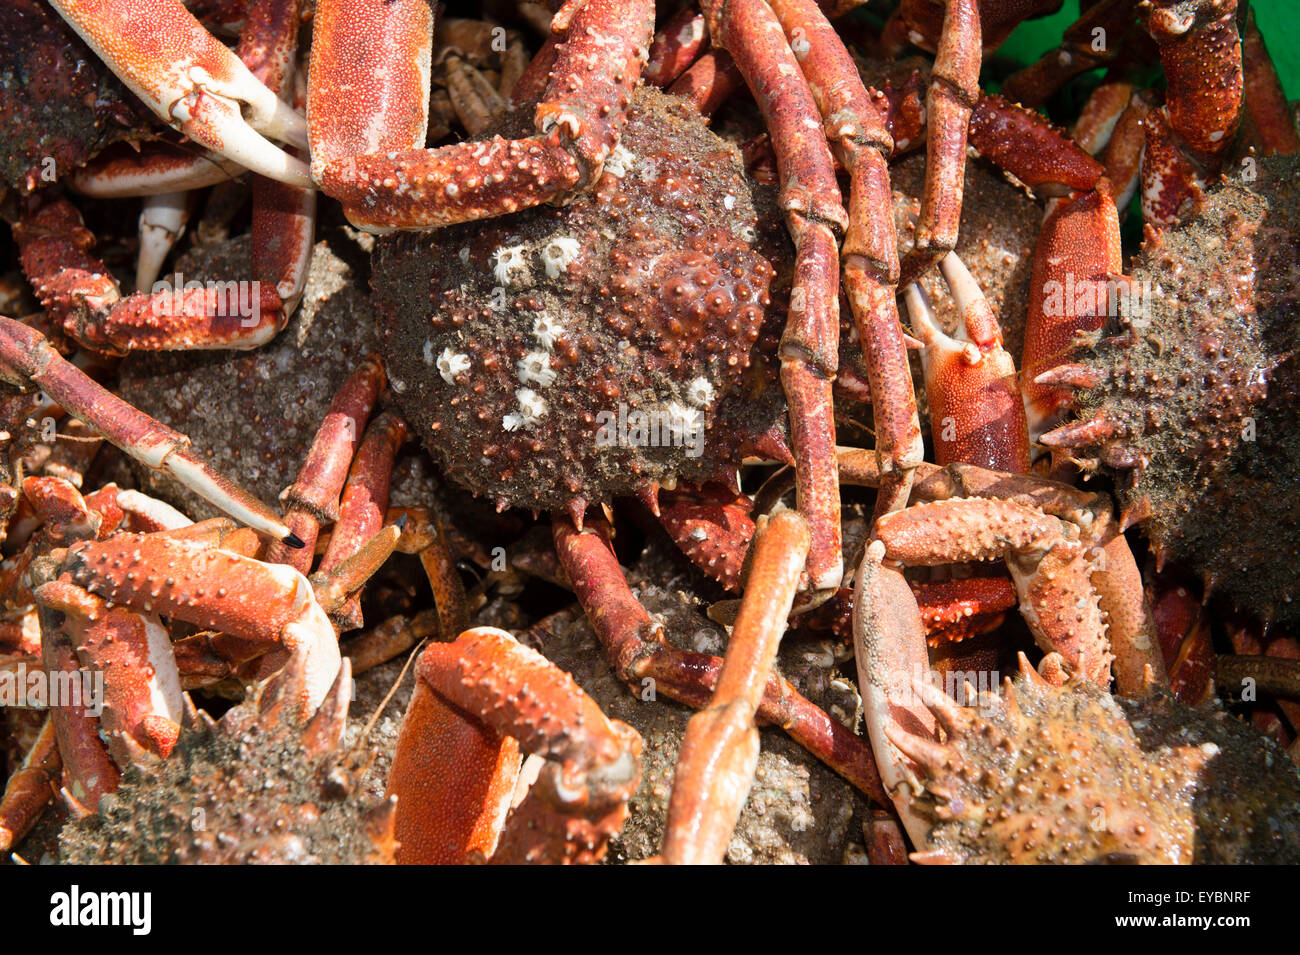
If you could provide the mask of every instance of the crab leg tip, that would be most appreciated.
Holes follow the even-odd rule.
[[[282,542],[287,546],[294,549],[302,549],[306,543],[293,532],[289,532],[287,535],[281,538]]]

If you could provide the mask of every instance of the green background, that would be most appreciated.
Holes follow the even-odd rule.
[[[1289,99],[1300,99],[1300,0],[1253,0],[1257,24],[1263,36]],[[1056,47],[1065,28],[1079,17],[1079,0],[1066,0],[1061,10],[1052,16],[1022,23],[1010,36],[999,52],[1021,62],[1033,62],[1048,50]]]

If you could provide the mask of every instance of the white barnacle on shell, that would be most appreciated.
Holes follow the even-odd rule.
[[[494,251],[492,258],[495,280],[502,285],[509,285],[518,283],[531,277],[524,246],[501,246]]]
[[[523,415],[517,412],[510,412],[503,416],[502,421],[502,426],[505,431],[512,432],[519,430],[525,423],[525,419]]]
[[[470,369],[470,360],[466,354],[453,351],[451,347],[445,347],[437,360],[437,368],[442,378],[449,384],[454,384],[454,376]]]
[[[551,367],[551,356],[549,352],[542,350],[536,350],[526,354],[516,364],[517,375],[520,381],[525,384],[536,384],[543,388],[551,386],[555,381],[557,373]]]
[[[604,171],[618,178],[623,178],[634,167],[636,160],[635,155],[621,144],[615,146],[606,159],[603,167]]]
[[[527,388],[522,388],[517,390],[515,394],[519,404],[519,412],[523,417],[523,426],[530,427],[536,423],[549,411],[547,403],[537,392]]]
[[[578,257],[581,247],[579,241],[571,237],[558,237],[553,239],[542,248],[541,253],[547,276],[552,279],[558,278],[562,274],[566,272],[568,268]]]
[[[703,430],[703,413],[700,409],[687,406],[674,400],[667,407],[667,419],[665,423],[674,437],[685,439],[689,439]]]
[[[687,398],[691,403],[700,407],[707,407],[712,404],[715,396],[715,390],[711,382],[703,376],[699,376],[691,381],[687,387]]]
[[[549,316],[541,315],[534,320],[532,333],[542,347],[548,351],[553,351],[556,339],[565,332],[564,326]]]

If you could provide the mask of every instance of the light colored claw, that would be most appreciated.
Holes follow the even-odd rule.
[[[210,35],[178,0],[51,0],[52,6],[138,97],[166,122],[196,142],[257,173],[304,188],[313,187],[307,165],[273,144],[271,138],[306,148],[307,132],[305,120],[252,75],[234,53]]]
[[[139,247],[135,280],[136,290],[147,291],[156,280],[163,262],[184,231],[189,217],[188,192],[175,192],[146,198],[139,219]]]

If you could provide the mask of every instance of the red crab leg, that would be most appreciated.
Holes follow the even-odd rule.
[[[945,334],[919,285],[908,286],[905,298],[914,334],[924,343],[923,362],[937,464],[959,461],[999,470],[1027,472],[1030,464],[1027,425],[1014,362],[1002,346],[1001,330],[984,295],[956,253],[950,253],[941,261],[941,270],[962,316],[955,338]]]
[[[855,578],[853,624],[859,688],[863,702],[865,725],[882,783],[914,845],[923,849],[931,824],[913,810],[908,793],[919,791],[914,774],[890,738],[899,729],[930,739],[936,726],[933,715],[912,690],[912,680],[929,674],[929,662],[922,630],[922,618],[911,590],[899,569],[884,561],[885,545],[877,539],[867,546]]]
[[[706,706],[715,686],[722,661],[714,657],[669,646],[661,629],[633,595],[609,543],[603,521],[588,521],[581,532],[565,516],[552,517],[557,555],[619,678],[639,690],[650,684],[669,697],[696,707]],[[785,680],[773,675],[768,680],[756,717],[764,723],[778,725],[806,749],[868,795],[884,802],[871,754],[861,739],[799,694]]]
[[[701,5],[709,19],[712,41],[732,54],[763,115],[777,157],[781,183],[781,202],[796,251],[790,313],[780,349],[782,382],[789,407],[792,439],[798,465],[796,469],[799,510],[809,522],[813,541],[806,570],[812,590],[838,589],[843,573],[839,493],[834,460],[834,429],[831,385],[838,366],[838,236],[848,225],[816,104],[772,10],[761,0],[709,0]]]
[[[1177,699],[1191,706],[1201,705],[1213,694],[1216,665],[1209,616],[1204,610],[1204,602],[1183,586],[1170,584],[1158,574],[1149,587],[1156,633],[1169,675],[1169,690]]]
[[[34,385],[127,454],[151,468],[164,471],[211,504],[258,531],[295,547],[302,544],[276,515],[253,496],[208,467],[198,456],[189,451],[189,438],[170,429],[117,398],[62,357],[37,331],[12,319],[0,316],[0,378],[20,386]]]
[[[57,746],[53,715],[48,715],[45,720],[35,742],[25,755],[22,765],[7,780],[0,802],[0,853],[8,853],[33,827],[54,795],[62,767]]]
[[[643,72],[644,81],[648,84],[659,87],[666,87],[679,77],[700,55],[708,42],[707,26],[704,16],[689,7],[685,7],[667,21],[655,35],[649,50],[647,62]]]
[[[369,61],[353,52],[354,36],[365,42],[377,20],[397,20],[393,28],[402,45],[427,49],[427,25],[401,12],[411,6],[426,7],[421,0],[384,5],[377,0],[329,0],[318,7],[314,31],[317,49],[311,63],[312,100],[349,83],[355,86],[350,96],[328,99],[331,120],[327,129],[316,111],[312,113],[313,169],[323,190],[341,201],[350,220],[359,227],[382,231],[394,228],[430,228],[499,215],[562,198],[595,182],[616,143],[628,100],[639,79],[653,30],[653,4],[647,0],[588,0],[574,8],[542,98],[535,111],[536,135],[525,139],[459,143],[434,150],[422,150],[424,102],[413,93],[370,92],[375,84],[387,84],[394,70],[403,71],[416,56],[393,60],[388,49],[373,57],[385,63],[384,69],[359,75],[358,65]],[[375,120],[373,106],[361,98],[401,104],[411,122]],[[369,131],[381,131],[388,148],[369,147],[363,143]],[[336,16],[335,6],[348,10],[345,17]],[[343,108],[356,102],[356,112]]]
[[[1075,77],[1112,61],[1119,53],[1126,35],[1134,25],[1134,12],[1138,0],[1101,0],[1090,7],[1063,33],[1061,45],[1043,55],[1040,60],[1010,76],[1003,84],[1003,91],[1010,98],[1028,107],[1039,107],[1067,82]],[[1096,48],[1097,39],[1101,39],[1101,49]]]
[[[196,142],[260,174],[305,187],[312,186],[306,165],[273,145],[261,134],[306,147],[306,129],[303,120],[261,83],[228,48],[213,38],[178,0],[51,0],[52,5],[118,76],[155,114]]]
[[[835,31],[811,0],[778,0],[771,4],[793,45],[801,44],[800,64],[824,121],[834,152],[850,176],[849,224],[841,253],[844,287],[858,327],[871,387],[877,453],[881,458],[883,472],[897,475],[879,492],[877,514],[905,506],[911,486],[911,475],[924,453],[912,380],[896,303],[895,287],[899,276],[896,239],[890,207],[890,190],[887,164],[893,145],[882,115],[868,94],[855,65]]]
[[[382,528],[387,506],[393,459],[408,433],[404,420],[389,412],[384,412],[371,423],[363,439],[349,473],[339,506],[339,517],[332,531],[328,546],[318,568],[318,573],[326,574],[334,570]],[[330,615],[342,629],[353,629],[362,625],[359,601],[354,597]]]
[[[164,532],[148,535],[123,533],[102,542],[87,542],[70,547],[64,565],[65,578],[96,595],[144,612],[155,613],[226,633],[243,640],[309,651],[308,695],[299,702],[306,714],[318,707],[338,672],[340,658],[335,631],[315,598],[311,584],[299,573],[286,566],[266,563]]]
[[[1191,6],[1171,0],[1153,0],[1148,9],[1147,28],[1158,47],[1167,82],[1166,106],[1148,116],[1146,153],[1141,174],[1144,219],[1156,229],[1171,227],[1188,208],[1199,203],[1206,177],[1216,174],[1227,149],[1232,146],[1239,125],[1243,94],[1242,50],[1236,24],[1236,0],[1213,0]]]
[[[360,444],[365,425],[386,379],[382,365],[377,356],[366,356],[359,368],[342,385],[328,409],[295,482],[280,495],[286,507],[285,523],[304,545],[295,549],[277,541],[269,547],[266,557],[268,562],[287,564],[304,574],[310,570],[317,540],[322,524],[337,521],[339,516],[339,501],[350,466]]]
[[[416,666],[416,690],[401,729],[388,790],[398,796],[396,828],[400,863],[463,862],[480,853],[502,862],[595,862],[603,856],[608,839],[620,830],[640,778],[640,737],[627,725],[609,720],[568,675],[503,631],[480,627],[466,631],[453,644],[431,643]],[[548,760],[529,795],[512,816],[496,846],[518,773],[520,749]]]
[[[75,801],[91,810],[96,809],[103,795],[115,791],[120,780],[120,774],[98,734],[99,719],[80,690],[85,686],[80,665],[66,633],[62,629],[63,615],[41,606],[38,610],[42,634],[42,662],[52,684],[69,692],[69,698],[50,708],[64,771],[65,790]]]
[[[161,757],[169,755],[178,738],[183,711],[182,690],[169,636],[155,615],[136,613],[122,607],[115,607],[76,586],[54,580],[37,588],[40,603],[65,615],[63,627],[84,666],[103,674],[104,692],[101,732],[112,756],[121,765],[129,764],[131,753],[124,738],[129,736],[136,744]]]
[[[943,27],[927,93],[926,108],[928,126],[926,181],[912,250],[901,265],[901,285],[910,284],[956,245],[963,194],[967,131],[972,108],[979,96],[978,76],[982,60],[980,11],[977,0],[944,0]]]
[[[1278,75],[1263,38],[1257,27],[1253,8],[1246,8],[1246,26],[1243,42],[1244,92],[1246,106],[1262,155],[1281,155],[1300,152],[1300,133],[1297,129],[1296,118],[1289,106]]]
[[[754,563],[711,701],[688,721],[677,765],[664,835],[663,861],[673,864],[720,864],[752,784],[760,743],[755,719],[793,603],[810,543],[807,524],[796,512],[783,511],[769,519],[756,537]]]
[[[660,521],[669,535],[688,558],[731,592],[740,591],[742,566],[755,529],[752,517],[753,501],[744,494],[735,495],[712,487],[691,491],[680,485],[676,491],[659,493]]]
[[[724,51],[711,50],[702,56],[672,84],[668,92],[685,100],[697,109],[705,117],[711,116],[735,91],[744,85],[744,80],[737,69],[730,55]]]
[[[211,283],[203,287],[161,291],[153,295],[137,293],[122,300],[116,282],[103,264],[88,252],[94,240],[75,208],[64,198],[48,201],[28,213],[15,228],[22,267],[41,302],[69,336],[96,351],[123,354],[131,350],[251,348],[268,342],[278,329],[283,310],[279,295],[271,286],[235,282]]]

